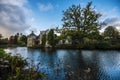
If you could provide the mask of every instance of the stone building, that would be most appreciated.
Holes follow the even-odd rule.
[[[36,42],[36,37],[37,37],[32,30],[31,34],[28,35],[27,40],[27,46],[30,47],[34,47]]]

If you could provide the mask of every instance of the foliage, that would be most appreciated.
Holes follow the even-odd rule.
[[[104,32],[104,36],[107,38],[112,39],[117,39],[119,37],[119,33],[116,28],[112,26],[108,26],[105,30]]]
[[[52,29],[48,32],[47,37],[48,44],[50,44],[53,48],[55,45],[55,39],[54,30]]]
[[[26,46],[27,44],[27,36],[26,35],[22,35],[22,32],[19,36],[19,33],[16,34],[12,36],[10,36],[9,40],[9,44],[20,46]]]
[[[90,38],[88,39],[94,40],[96,39],[97,40],[99,36],[99,32],[100,24],[98,21],[98,20],[101,15],[102,14],[97,13],[92,7],[92,2],[89,2],[86,6],[85,8],[81,8],[81,6],[79,5],[73,5],[67,9],[67,10],[63,12],[64,15],[62,20],[63,22],[63,27],[67,30],[64,30],[63,35],[66,35],[63,37],[68,36],[70,36],[72,40],[72,44],[78,45],[82,45],[84,42],[85,44],[84,37]]]
[[[0,45],[4,45],[8,44],[8,39],[6,38],[4,39],[0,39]]]
[[[42,40],[42,47],[45,47],[46,41],[46,35],[47,34],[43,35]]]
[[[18,45],[16,44],[18,44],[18,39],[19,35],[16,34],[14,37],[14,44]]]
[[[18,45],[21,46],[25,46],[26,44],[26,43],[22,41],[18,41]]]
[[[26,35],[22,35],[21,37],[21,41],[25,43],[26,45],[27,43],[27,36]]]
[[[110,49],[111,47],[110,42],[108,41],[102,40],[96,44],[96,48],[101,49]]]
[[[0,34],[0,40],[2,38],[2,34]]]
[[[92,2],[89,2],[85,8],[81,8],[81,6],[79,5],[72,5],[72,7],[70,7],[65,11],[63,11],[64,16],[63,17],[62,21],[64,22],[63,25],[64,27],[69,28],[76,28],[74,29],[78,28],[77,29],[84,32],[85,34],[86,32],[89,33],[96,31],[99,25],[98,20],[101,15],[94,10],[91,6],[92,6]]]
[[[6,56],[5,51],[4,50],[0,48],[0,57],[2,57]]]
[[[7,38],[3,38],[2,34],[0,34],[0,45],[8,44],[8,39]]]
[[[34,67],[36,66],[32,67],[31,67],[27,69],[24,68],[27,66],[28,66],[28,64],[26,60],[22,58],[18,55],[14,56],[11,56],[7,54],[2,50],[4,49],[0,49],[0,79],[3,80],[42,80],[44,76],[44,74],[37,72],[36,72]]]

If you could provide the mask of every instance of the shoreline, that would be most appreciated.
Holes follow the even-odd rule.
[[[51,50],[60,50],[58,49],[62,50],[60,49],[66,50],[64,49],[71,50],[120,50],[120,47],[115,47],[101,48],[88,48],[82,47],[84,48],[74,47],[75,46],[71,47],[70,46],[68,47],[64,47],[58,46],[53,48],[39,47],[38,46],[32,47],[23,46],[13,45],[3,45],[1,46],[0,44],[0,48],[4,48],[13,47],[13,48],[18,47],[26,47],[30,49],[39,49],[46,50],[44,49]]]
[[[120,47],[119,46],[109,47],[104,48],[102,47],[97,47],[93,46],[91,47],[82,47],[78,46],[66,45],[61,45],[54,47],[42,47],[38,46],[30,47],[26,46],[12,45],[0,45],[0,48],[3,48],[14,47],[12,48],[17,47],[26,47],[32,49],[44,49],[42,50],[46,49],[50,49],[54,50],[61,49],[76,50],[120,50]]]

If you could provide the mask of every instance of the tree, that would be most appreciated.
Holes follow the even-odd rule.
[[[27,36],[26,35],[22,35],[21,37],[21,41],[25,43],[26,45],[27,43]]]
[[[42,47],[45,47],[46,41],[46,35],[45,33],[42,37]]]
[[[116,28],[112,26],[108,26],[105,30],[104,32],[104,36],[107,38],[112,39],[117,39],[119,37],[119,33],[117,29]]]
[[[77,7],[76,5],[72,5],[72,7],[70,7],[65,11],[63,11],[63,15],[64,15],[62,19],[62,20],[64,23],[63,22],[63,27],[71,28],[70,27],[80,28],[81,24],[80,24],[82,20],[82,18],[81,14],[82,10],[79,4]]]
[[[9,42],[10,44],[14,44],[14,36],[10,36],[9,38]]]
[[[100,25],[98,21],[98,20],[101,15],[102,14],[97,13],[92,7],[92,2],[89,2],[85,8],[81,8],[81,6],[79,5],[72,5],[72,7],[70,7],[65,11],[63,11],[63,15],[64,15],[62,19],[63,23],[63,27],[68,28],[74,28],[78,30],[79,31],[81,31],[81,34],[84,34],[84,36],[93,32],[98,32],[99,26]]]
[[[0,40],[2,38],[2,34],[0,34]]]
[[[16,34],[14,37],[14,44],[18,44],[18,37],[20,37]]]
[[[64,29],[66,29],[67,36],[70,36],[72,40],[72,44],[78,45],[82,45],[82,44],[84,45],[86,39],[83,38],[86,38],[94,42],[97,40],[98,40],[99,36],[100,36],[99,34],[99,30],[101,26],[101,22],[100,24],[98,20],[100,18],[101,14],[96,12],[94,8],[92,8],[92,2],[87,2],[89,3],[85,6],[87,7],[81,8],[81,6],[79,5],[73,5],[70,7],[65,11],[63,11],[63,19],[62,17],[63,25]]]
[[[50,44],[53,48],[55,45],[55,39],[54,30],[52,29],[48,32],[47,37],[47,39],[49,46]]]

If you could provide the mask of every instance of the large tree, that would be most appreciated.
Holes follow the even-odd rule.
[[[79,5],[73,5],[70,7],[65,11],[63,11],[63,15],[64,15],[62,19],[63,23],[63,27],[68,28],[74,28],[80,31],[82,32],[80,33],[87,34],[91,34],[93,32],[98,32],[99,24],[98,20],[101,15],[102,14],[97,13],[94,9],[93,7],[92,9],[92,2],[89,2],[86,6],[85,8],[81,8],[81,6]]]

